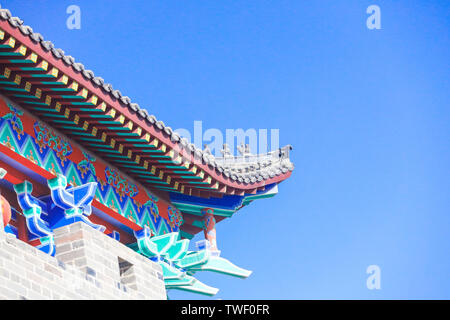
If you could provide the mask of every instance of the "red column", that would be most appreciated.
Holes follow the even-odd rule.
[[[28,240],[28,235],[26,222],[26,218],[22,215],[18,213],[17,212],[16,219],[16,225],[18,232],[18,239],[28,243],[29,239]]]
[[[205,239],[209,241],[210,245],[210,250],[213,251],[218,251],[216,239],[216,232],[215,225],[216,223],[214,215],[214,210],[210,208],[206,208],[201,211],[203,215],[204,221],[204,233]]]

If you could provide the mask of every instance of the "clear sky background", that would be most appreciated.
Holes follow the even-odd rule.
[[[221,289],[213,299],[411,299],[450,298],[450,178],[449,173],[450,81],[450,1],[427,1],[331,0],[299,1],[80,1],[0,0],[0,4],[55,44],[171,127],[193,129],[193,120],[202,120],[204,129],[280,128],[280,145],[293,144],[291,157],[296,167],[291,178],[280,184],[277,197],[254,202],[232,218],[217,224],[218,244],[224,257],[255,272],[245,281],[217,274],[198,273],[199,280]],[[71,3],[81,7],[81,30],[66,29],[66,9]],[[373,3],[381,7],[381,30],[368,30],[366,8]],[[366,268],[374,264],[381,268],[381,290],[368,290]],[[181,292],[170,292],[172,299],[196,299],[202,296]]]

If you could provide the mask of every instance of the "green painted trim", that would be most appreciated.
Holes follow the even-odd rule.
[[[192,176],[190,175],[181,175],[180,177],[187,179],[195,179],[202,180],[203,178],[193,175]]]
[[[80,111],[95,112],[102,113],[103,111],[99,109],[91,108],[80,108]],[[90,115],[91,117],[94,115]]]
[[[111,149],[113,149],[110,145],[104,144],[91,144],[91,146],[102,147],[107,147]]]
[[[78,137],[78,139],[85,141],[91,141],[100,142],[104,142],[101,139],[95,138],[82,137]]]
[[[10,59],[9,62],[12,63],[27,63],[31,64],[35,63],[34,61],[26,59]]]
[[[65,117],[64,115],[54,114],[44,114],[44,116],[54,118],[65,118]],[[35,110],[37,109],[36,107]]]
[[[15,56],[13,57],[18,56],[24,56],[21,53],[17,52],[0,52],[0,56]],[[10,48],[8,45],[7,48]]]
[[[30,75],[31,77],[36,78],[55,78],[56,80],[56,77],[50,74],[34,74]],[[47,83],[49,84],[53,83],[52,81],[51,83]],[[43,71],[45,71],[44,69]]]
[[[211,256],[206,263],[198,267],[191,268],[190,271],[211,271],[220,273],[241,278],[247,278],[251,275],[252,271],[241,268],[235,265],[228,260],[224,258],[216,256]]]
[[[19,88],[3,87],[2,86],[2,90],[10,91],[25,92],[29,92],[24,89],[20,88]]]
[[[44,68],[28,67],[20,67],[20,70],[25,71],[40,71],[38,72],[47,71],[43,69]]]
[[[96,106],[89,102],[71,102],[72,105],[81,106],[86,106],[90,105],[91,106]],[[80,98],[84,99],[83,97]],[[90,108],[88,111],[91,110]]]
[[[108,119],[112,117],[111,116],[102,114],[92,114],[91,117],[94,118],[104,118]],[[99,121],[98,122],[102,124],[115,123],[115,121],[109,120],[111,121],[101,120]]]
[[[70,133],[78,136],[89,136],[87,137],[93,136],[91,133],[83,132],[74,132]]]
[[[65,99],[77,99],[81,100],[85,99],[84,97],[75,95],[60,95],[60,98]]]
[[[106,152],[108,153],[121,154],[118,150],[112,149],[106,149],[100,148],[96,150],[99,151]]]
[[[191,239],[195,236],[182,230],[180,232],[181,237],[184,238],[191,240]]]
[[[41,81],[41,84],[50,85],[66,85],[65,83],[61,82],[45,81]],[[52,77],[55,78],[57,77]]]
[[[61,126],[61,128],[68,129],[72,130],[85,131],[84,129],[79,127],[73,126]]]
[[[58,123],[73,124],[73,122],[69,120],[60,120],[56,119],[51,121],[54,121],[52,122]],[[74,125],[72,126],[66,126],[64,127],[72,129],[75,128],[79,128]]]
[[[186,170],[174,170],[173,173],[180,174],[189,174],[189,178],[191,178],[190,174],[191,175],[194,175],[194,173],[190,171]],[[170,166],[166,166],[167,169]]]
[[[35,99],[40,99],[36,97],[37,96],[29,95],[19,94],[15,94],[12,96],[19,98]]]

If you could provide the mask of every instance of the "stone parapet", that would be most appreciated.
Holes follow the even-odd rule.
[[[3,231],[3,227],[0,228],[0,299],[166,299],[166,292],[160,266],[115,240],[81,222],[55,229],[56,257],[48,255],[28,244]]]

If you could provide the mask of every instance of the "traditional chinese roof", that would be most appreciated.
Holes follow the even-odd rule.
[[[33,31],[31,27],[24,25],[22,20],[12,16],[8,10],[0,9],[0,91],[44,120],[68,135],[88,149],[96,153],[101,153],[104,158],[145,185],[162,190],[199,198],[220,197],[224,195],[256,195],[290,176],[293,166],[289,159],[289,146],[269,154],[252,158],[242,158],[236,157],[225,159],[217,158],[198,149],[148,112],[94,73],[62,50],[57,48],[49,41],[45,41],[42,35]]]

